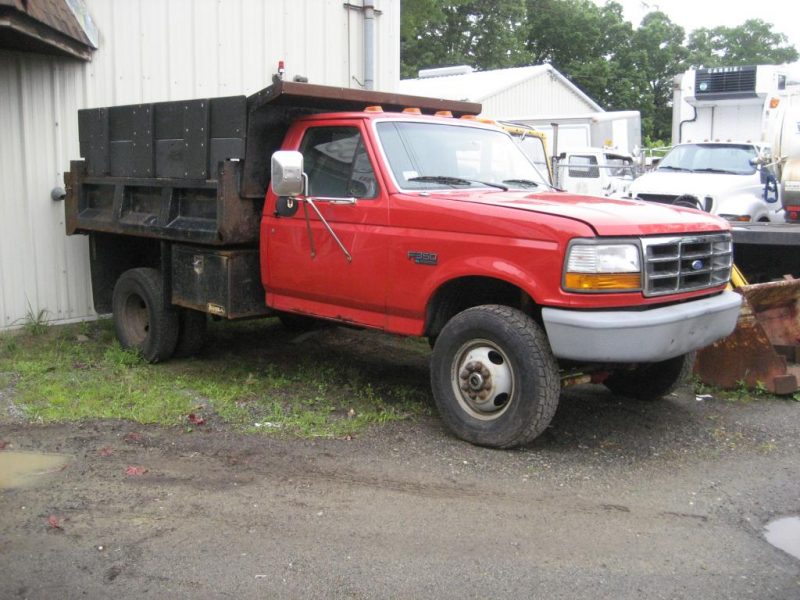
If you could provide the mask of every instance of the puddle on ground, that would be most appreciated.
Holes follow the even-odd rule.
[[[28,452],[2,451],[0,455],[0,490],[34,485],[46,475],[60,471],[69,459],[65,456],[61,455]]]
[[[796,558],[800,559],[800,517],[786,517],[768,523],[765,528],[765,537],[769,543]]]

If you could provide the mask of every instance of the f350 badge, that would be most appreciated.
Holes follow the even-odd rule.
[[[417,264],[434,266],[438,264],[438,253],[425,252],[409,251],[407,255],[410,260],[412,260]]]

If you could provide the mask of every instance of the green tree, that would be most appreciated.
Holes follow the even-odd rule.
[[[738,26],[696,30],[686,37],[684,30],[660,11],[648,12],[637,29],[624,19],[621,5],[612,0],[600,7],[591,0],[498,0],[489,3],[481,0],[402,0],[401,71],[403,77],[416,77],[418,69],[463,64],[483,70],[515,66],[550,63],[607,110],[638,110],[642,113],[643,135],[651,139],[670,139],[673,78],[692,66],[732,66],[748,64],[776,64],[798,60],[798,53],[783,34],[773,32],[772,26],[760,19],[751,19]]]
[[[460,64],[467,64],[484,70],[529,64],[523,52],[517,32],[524,22],[525,13],[523,0],[499,0],[489,3],[478,0],[403,0],[403,22],[401,26],[401,72],[404,77],[415,77],[419,69]]]
[[[798,53],[794,46],[789,45],[785,35],[774,31],[772,25],[760,19],[751,19],[736,27],[702,28],[689,33],[687,46],[689,53],[688,65],[695,67],[736,66],[763,64],[783,64],[798,60]]]
[[[672,100],[673,77],[685,70],[685,63],[688,53],[684,45],[685,33],[682,27],[672,22],[665,13],[656,11],[646,14],[640,26],[635,31],[630,55],[627,59],[629,68],[638,73],[640,103],[638,107],[642,114],[643,134],[655,139],[667,139],[671,138]]]

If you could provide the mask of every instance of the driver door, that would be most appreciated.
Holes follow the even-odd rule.
[[[299,138],[299,151],[304,155],[304,170],[308,178],[308,197],[314,202],[322,217],[301,196],[297,211],[291,216],[276,216],[275,211],[276,198],[270,186],[262,220],[262,261],[266,260],[265,281],[268,305],[276,309],[297,312],[380,328],[385,328],[388,251],[387,227],[388,221],[387,197],[377,169],[374,153],[359,121],[323,121],[302,126],[295,136]],[[325,225],[325,221],[341,243],[341,247]]]

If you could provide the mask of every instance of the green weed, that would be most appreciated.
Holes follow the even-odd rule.
[[[35,312],[29,302],[24,323],[23,328],[29,335],[38,336],[42,335],[48,329],[47,309],[41,309]]]
[[[139,353],[135,350],[122,348],[118,342],[114,342],[104,351],[103,360],[113,366],[120,367],[131,367],[145,364]]]
[[[3,340],[0,344],[0,357],[11,357],[17,352],[18,346],[17,342],[14,336],[10,334],[8,334],[1,338]]]

